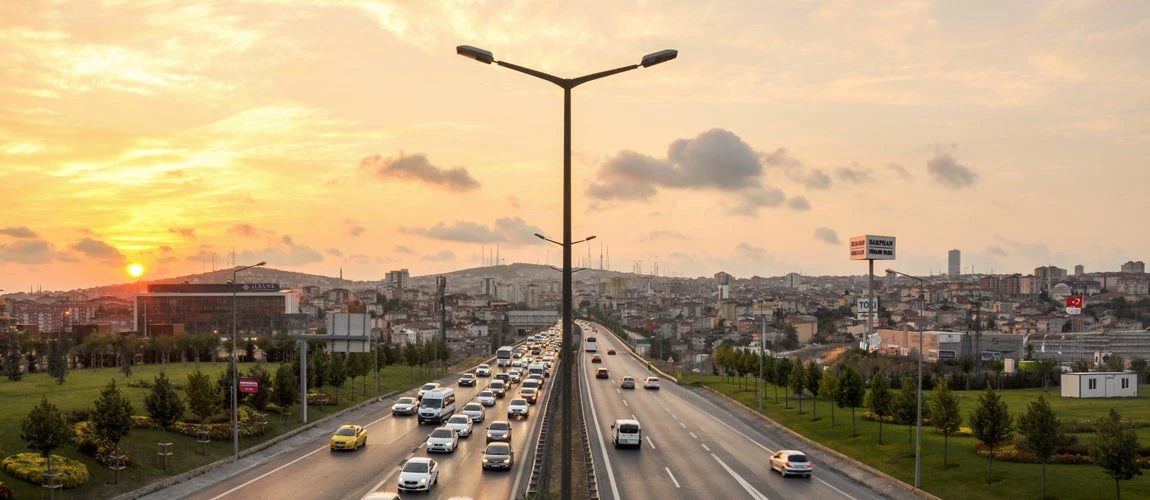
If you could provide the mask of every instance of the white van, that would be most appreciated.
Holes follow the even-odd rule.
[[[615,448],[626,447],[630,447],[641,448],[642,436],[641,425],[637,420],[627,419],[617,419],[611,427],[612,431],[612,441]]]
[[[456,407],[456,397],[454,389],[450,388],[442,388],[425,393],[420,403],[420,407],[418,413],[418,420],[420,424],[431,422],[438,424],[442,423],[455,413]]]
[[[539,375],[545,378],[548,374],[548,371],[543,363],[533,363],[528,366],[527,373],[528,371],[528,376],[533,375]]]

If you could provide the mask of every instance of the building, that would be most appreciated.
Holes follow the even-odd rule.
[[[1081,276],[1085,274],[1084,266],[1082,265],[1076,265],[1074,268],[1074,275],[1077,276]]]
[[[802,282],[802,275],[798,273],[791,272],[784,276],[784,287],[794,289],[799,288]]]
[[[148,292],[135,295],[133,307],[135,330],[146,337],[184,332],[191,333],[212,333],[223,334],[231,331],[235,316],[238,331],[263,333],[288,332],[290,324],[289,315],[299,314],[299,295],[293,290],[281,290],[278,284],[268,283],[246,283],[242,284],[152,284],[148,286]]]
[[[1120,271],[1124,273],[1145,273],[1145,267],[1144,262],[1140,261],[1129,261],[1121,265]]]
[[[718,300],[730,299],[730,285],[731,275],[724,272],[718,272],[714,276],[718,289]]]
[[[492,297],[497,297],[497,287],[496,278],[492,277],[486,277],[482,279],[481,286],[481,294]]]
[[[1139,397],[1138,373],[1129,371],[1125,372],[1080,372],[1062,373],[1061,378],[1061,397],[1089,398]]]
[[[948,277],[954,278],[961,275],[961,252],[957,249],[953,249],[948,252]]]
[[[1035,268],[1034,273],[1035,284],[1037,287],[1037,292],[1046,291],[1061,281],[1064,281],[1067,277],[1067,270],[1054,266],[1044,266]]]
[[[385,274],[385,283],[394,286],[395,288],[404,289],[409,288],[410,284],[410,274],[408,269],[402,269],[398,270],[394,270]]]

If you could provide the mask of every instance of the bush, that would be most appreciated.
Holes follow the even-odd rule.
[[[331,394],[325,391],[319,390],[309,391],[307,398],[307,403],[309,406],[318,405],[333,405],[337,404],[336,398]]]
[[[141,388],[148,389],[152,388],[152,382],[148,380],[140,379],[135,379],[137,380],[132,380],[127,383],[127,387]]]
[[[11,500],[14,496],[14,491],[8,486],[4,482],[0,482],[0,500]]]
[[[81,422],[74,425],[74,431],[78,451],[83,454],[89,456],[102,465],[108,466],[113,463],[113,457],[118,455],[122,456],[121,463],[126,466],[131,466],[134,462],[133,458],[113,443],[98,434],[91,422]]]
[[[65,420],[70,424],[74,424],[79,422],[91,420],[92,409],[88,407],[69,410],[64,413]]]
[[[37,453],[28,452],[15,455],[5,458],[0,464],[0,469],[12,476],[34,484],[42,484],[43,478],[43,473],[47,471],[47,461]],[[79,461],[56,455],[52,455],[52,466],[53,472],[59,472],[58,481],[64,488],[69,489],[76,488],[88,482],[90,478],[87,467]]]
[[[160,425],[152,420],[149,416],[138,416],[135,415],[131,416],[132,424],[132,428],[137,429],[143,429],[162,430]]]
[[[232,440],[232,431],[229,414],[223,418],[227,422],[207,424],[197,424],[185,422],[177,422],[168,430],[197,439],[200,431],[206,429],[210,440],[219,441]],[[240,406],[239,411],[239,433],[241,437],[262,436],[266,431],[266,426],[261,422],[252,421],[249,407]]]
[[[273,403],[268,403],[265,409],[268,413],[281,414],[285,411],[284,407],[277,405]]]

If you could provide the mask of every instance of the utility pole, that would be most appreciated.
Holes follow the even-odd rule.
[[[438,276],[437,279],[438,297],[440,317],[440,338],[444,349],[447,349],[446,324],[445,290],[446,286],[446,276]],[[441,361],[445,373],[447,369],[447,360],[446,357]],[[438,349],[436,354],[438,358]]]

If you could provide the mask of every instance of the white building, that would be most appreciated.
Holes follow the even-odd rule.
[[[1088,398],[1139,397],[1138,374],[1134,372],[1071,372],[1061,374],[1061,397]]]

